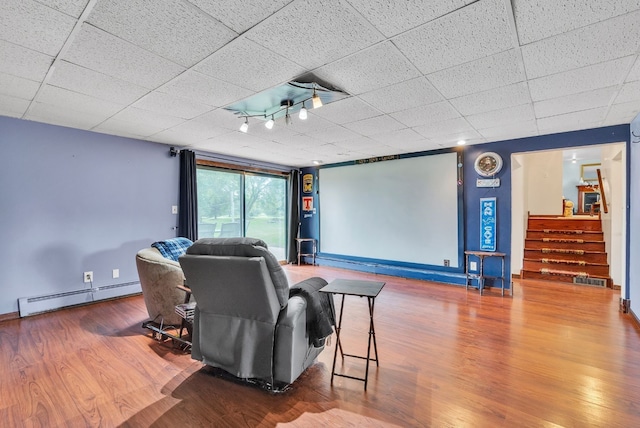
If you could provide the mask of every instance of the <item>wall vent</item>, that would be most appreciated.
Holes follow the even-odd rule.
[[[576,277],[573,277],[573,283],[575,284],[582,285],[586,285],[602,287],[606,287],[607,281],[606,279],[600,278],[594,278],[578,276],[574,276]]]
[[[133,294],[141,292],[140,282],[130,282],[103,286],[73,291],[56,293],[32,297],[19,298],[18,301],[20,317],[28,316],[72,306]]]

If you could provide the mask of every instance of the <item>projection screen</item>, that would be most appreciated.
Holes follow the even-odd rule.
[[[441,154],[397,159],[379,162],[320,168],[319,173],[320,236],[320,252],[327,254],[404,263],[443,266],[445,259],[450,261],[450,267],[458,267],[459,261],[459,217],[457,175],[457,153],[451,152]]]

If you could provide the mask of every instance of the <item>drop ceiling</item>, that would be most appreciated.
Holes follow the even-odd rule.
[[[153,0],[2,0],[0,8],[0,115],[111,134],[290,166],[307,166],[317,159],[327,163],[451,147],[461,138],[472,144],[628,123],[640,112],[640,31],[640,0],[383,0]],[[351,95],[309,112],[309,119],[286,126],[282,118],[271,131],[256,121],[245,135],[238,130],[242,121],[224,107],[306,75],[312,75]]]

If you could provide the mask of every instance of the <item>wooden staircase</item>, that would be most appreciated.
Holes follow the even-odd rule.
[[[612,287],[601,223],[599,216],[581,216],[565,217],[545,215],[529,215],[524,250],[523,268],[521,274],[521,279],[533,279],[598,286]]]

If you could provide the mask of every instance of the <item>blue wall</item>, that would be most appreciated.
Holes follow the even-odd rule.
[[[619,125],[607,127],[519,139],[464,147],[464,241],[466,250],[480,250],[480,197],[497,197],[498,234],[496,251],[506,253],[506,277],[510,279],[511,225],[511,173],[510,160],[511,154],[533,151],[619,142],[629,143],[629,125]],[[426,271],[404,270],[393,266],[373,267],[340,260],[324,259],[321,253],[317,263],[395,275],[427,279],[456,284],[465,283],[453,268],[450,275],[443,274],[442,268]],[[504,165],[497,177],[502,181],[499,188],[476,188],[477,175],[474,169],[474,161],[479,154],[487,151],[496,152],[503,158]],[[322,185],[315,180],[314,185],[314,206],[318,208],[318,212],[307,219],[303,217],[301,223],[301,237],[313,237],[319,240],[319,218],[321,207],[318,207],[318,198],[317,191]],[[498,259],[487,259],[486,274],[491,275],[499,274],[500,265]],[[310,173],[317,177],[317,168],[305,168],[301,174]],[[629,182],[631,188],[633,183]]]
[[[0,146],[2,150],[0,174],[0,220],[0,264],[2,268],[0,302],[0,314],[18,311],[17,298],[88,288],[83,282],[83,271],[94,271],[94,285],[99,286],[139,281],[134,261],[136,252],[154,241],[176,236],[177,215],[171,214],[171,206],[178,204],[179,158],[168,156],[169,148],[165,145],[4,117],[0,117]],[[112,269],[120,269],[120,278],[112,279]]]

